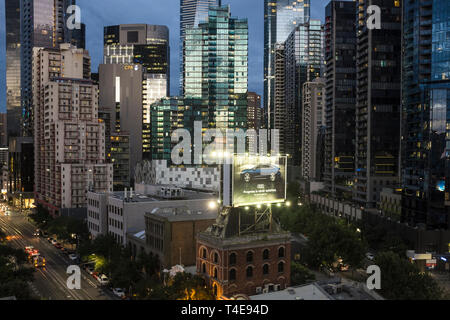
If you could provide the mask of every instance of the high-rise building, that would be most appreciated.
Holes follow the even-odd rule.
[[[109,26],[104,28],[104,64],[138,64],[142,65],[143,72],[142,89],[142,151],[144,159],[150,159],[151,155],[151,137],[150,108],[151,104],[162,98],[170,95],[170,59],[169,30],[166,26],[139,24],[125,24],[123,25]],[[134,136],[131,136],[131,145],[133,145]],[[101,100],[99,105],[103,107]]]
[[[34,168],[34,158],[35,158],[33,141],[33,137],[11,137],[9,140],[8,175],[7,195],[9,200],[15,205],[23,205],[28,208],[34,203],[34,180],[35,180],[33,168]]]
[[[286,140],[288,119],[286,109],[286,55],[284,43],[279,43],[275,45],[274,62],[274,105],[272,115],[272,119],[273,123],[271,128],[278,131],[279,140],[284,142]],[[280,154],[288,154],[285,142],[279,144]]]
[[[75,31],[69,31],[66,23],[69,16],[67,12],[68,7],[75,4],[75,0],[22,0],[20,3],[20,38],[21,60],[20,71],[21,69],[21,94],[22,116],[22,133],[26,136],[33,136],[33,98],[32,94],[33,86],[32,80],[33,58],[33,48],[37,47],[58,49],[61,43],[81,44],[78,39],[84,38],[83,29]]]
[[[326,92],[325,87],[325,80],[321,78],[317,78],[313,81],[304,83],[303,87],[302,100],[303,98],[302,109],[302,157],[301,166],[303,178],[309,181],[319,181],[321,177],[321,170],[323,166],[320,162],[322,159],[320,152],[318,149],[321,131],[325,126],[325,96]]]
[[[6,100],[8,136],[11,137],[16,137],[20,136],[21,120],[22,111],[21,108],[21,59],[20,19],[20,1],[14,0],[5,0],[6,41]]]
[[[195,29],[201,22],[205,22],[207,20],[210,6],[221,6],[221,0],[180,0],[180,96],[184,95],[184,42],[186,29],[194,27]]]
[[[248,128],[257,130],[260,129],[261,121],[261,96],[254,92],[248,92],[248,106],[247,110],[248,124]]]
[[[401,21],[402,16],[401,7],[401,1],[363,0],[358,2],[357,11],[358,16],[357,33],[357,50],[356,129],[356,152],[355,156],[356,176],[354,191],[354,200],[367,208],[375,208],[380,200],[380,192],[386,187],[393,188],[399,184],[400,171],[399,166],[400,147],[401,63]],[[376,5],[380,7],[382,12],[381,29],[369,29],[367,25],[368,18],[367,9],[371,5]]]
[[[0,147],[3,147],[8,146],[8,139],[7,120],[7,114],[5,113],[0,113]]]
[[[284,44],[285,66],[285,84],[284,88],[285,100],[285,109],[280,111],[285,112],[286,116],[284,140],[280,141],[280,145],[284,145],[283,148],[287,154],[291,156],[290,165],[296,166],[300,166],[302,149],[301,143],[302,127],[301,129],[302,119],[302,96],[303,84],[316,78],[321,76],[322,60],[322,40],[323,34],[321,20],[310,20],[309,22],[296,26],[288,37]],[[275,114],[274,118],[278,118]]]
[[[264,103],[265,121],[269,128],[273,128],[274,124],[275,90],[275,80],[274,76],[275,70],[275,50],[276,44],[285,42],[292,31],[296,26],[308,22],[310,18],[310,0],[296,1],[298,0],[264,0]]]
[[[139,64],[101,64],[99,67],[99,82],[100,86],[99,101],[100,110],[101,114],[108,113],[107,120],[103,115],[102,118],[106,121],[110,121],[107,127],[111,136],[115,134],[122,134],[129,135],[129,177],[133,178],[135,166],[143,160],[143,136],[142,132],[143,116],[143,66]],[[107,141],[111,137],[106,137]],[[106,150],[108,155],[110,150]]]
[[[36,201],[44,206],[53,214],[85,214],[87,190],[112,191],[112,165],[105,164],[105,124],[98,121],[98,88],[90,81],[90,58],[87,51],[64,44],[59,50],[53,49],[34,48],[33,61],[33,93],[34,119],[35,189]]]
[[[325,54],[326,104],[325,166],[324,178],[326,190],[334,197],[339,198],[352,199],[355,167],[355,119],[356,95],[356,2],[344,1],[330,1],[325,10]]]
[[[240,19],[231,17],[229,5],[222,7],[210,7],[208,21],[200,24],[197,28],[187,28],[185,35],[185,89],[184,94],[185,98],[200,98],[208,101],[209,108],[207,112],[215,118],[209,126],[223,129],[230,128],[247,128],[247,109],[248,71],[248,19]]]
[[[413,226],[425,225],[430,229],[450,229],[450,193],[449,184],[450,178],[449,163],[450,155],[449,151],[450,83],[450,2],[446,0],[423,1],[415,0],[403,1],[403,29],[402,106],[402,181],[403,185],[402,214],[402,220]],[[428,251],[436,251],[434,247]]]

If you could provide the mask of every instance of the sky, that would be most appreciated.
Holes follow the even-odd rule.
[[[86,48],[90,53],[92,60],[92,71],[97,73],[98,65],[102,62],[103,46],[103,27],[109,25],[136,23],[167,25],[170,31],[171,61],[171,95],[177,95],[179,83],[179,0],[82,0],[76,0],[81,9],[81,21],[86,24]],[[229,4],[232,16],[240,18],[248,18],[249,24],[249,90],[262,95],[263,91],[263,64],[264,32],[264,0],[222,0],[224,4]],[[4,0],[0,0],[0,112],[6,112],[6,92],[5,39]],[[311,16],[315,19],[324,19],[325,6],[330,0],[311,0]]]

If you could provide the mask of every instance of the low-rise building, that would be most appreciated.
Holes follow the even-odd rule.
[[[217,197],[214,193],[189,190],[168,186],[144,185],[136,185],[136,191],[128,190],[117,192],[104,193],[88,192],[88,225],[89,231],[94,238],[101,234],[105,235],[110,234],[121,244],[127,246],[127,233],[145,229],[145,214],[153,212],[158,209],[169,208],[188,208],[193,211],[204,211],[209,208],[217,208]]]
[[[249,297],[249,300],[269,301],[274,300],[282,300],[286,301],[293,300],[320,300],[324,301],[329,300],[334,300],[321,286],[316,283],[306,285],[286,288],[287,289],[275,292],[271,292],[257,295],[253,295]]]

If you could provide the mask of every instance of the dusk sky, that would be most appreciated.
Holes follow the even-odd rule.
[[[177,95],[179,82],[179,0],[130,0],[126,1],[120,0],[77,0],[77,4],[82,8],[82,22],[86,23],[87,44],[86,44],[92,58],[92,71],[97,72],[98,64],[102,62],[103,46],[103,26],[110,25],[136,23],[167,25],[170,30],[171,60],[171,95]],[[263,75],[264,17],[263,0],[223,0],[224,4],[230,4],[232,16],[249,19],[249,90],[262,95],[263,91]],[[1,19],[0,28],[0,112],[6,112],[6,98],[5,43],[4,0],[0,0],[0,15]],[[312,18],[323,20],[325,6],[330,0],[312,0]]]

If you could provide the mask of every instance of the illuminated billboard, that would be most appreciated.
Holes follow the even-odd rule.
[[[286,197],[287,157],[277,156],[257,156],[235,155],[233,160],[232,179],[232,202],[235,207],[284,202]]]

